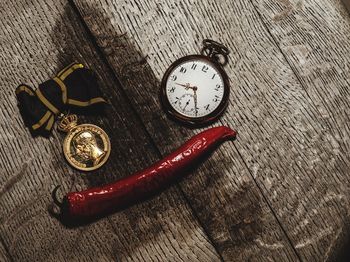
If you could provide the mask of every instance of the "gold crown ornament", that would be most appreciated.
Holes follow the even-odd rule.
[[[80,170],[87,171],[92,171],[102,166],[107,160],[110,154],[111,146],[108,135],[99,127],[92,124],[82,124],[78,125],[78,117],[74,114],[69,114],[67,115],[61,115],[58,127],[59,130],[67,133],[63,143],[63,151],[66,159],[72,166]]]
[[[77,115],[73,114],[63,115],[63,113],[60,117],[61,119],[59,123],[58,124],[58,129],[63,132],[68,132],[77,125],[78,120]]]

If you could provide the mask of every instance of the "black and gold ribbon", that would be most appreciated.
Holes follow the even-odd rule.
[[[26,126],[29,128],[33,135],[42,135],[47,136],[51,131],[54,123],[57,116],[66,112],[83,113],[96,112],[107,102],[102,98],[102,94],[99,88],[96,76],[92,70],[85,68],[83,64],[77,63],[73,63],[62,69],[54,78],[40,84],[38,88],[34,91],[30,86],[23,84],[19,85],[16,89],[16,95],[19,103],[19,107]]]

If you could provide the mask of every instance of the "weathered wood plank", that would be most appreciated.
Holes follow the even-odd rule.
[[[347,51],[350,41],[350,17],[341,1],[336,0],[328,1],[295,1],[297,2],[287,0],[278,2],[266,0],[264,3],[255,1],[255,5],[280,49],[295,72],[303,87],[319,112],[323,120],[332,131],[335,139],[334,143],[339,144],[340,153],[344,154],[344,158],[348,158],[350,149],[349,139],[350,129],[349,123],[350,119],[348,112],[350,106],[349,77],[350,73],[348,66],[350,58]]]
[[[5,247],[2,243],[1,241],[0,243],[0,261],[6,262],[11,261],[10,257]]]
[[[213,1],[149,1],[145,2],[127,1],[74,1],[91,31],[119,78],[159,149],[164,154],[191,134],[198,131],[183,128],[166,119],[159,106],[158,99],[159,82],[165,70],[175,59],[187,54],[197,53],[202,39],[208,37],[219,38],[233,50],[233,61],[228,69],[233,85],[234,93],[231,97],[230,113],[221,122],[238,128],[240,135],[237,142],[243,147],[247,145],[254,154],[254,145],[247,139],[257,136],[248,129],[260,126],[262,121],[255,117],[250,121],[251,109],[258,108],[265,111],[270,110],[279,105],[279,101],[274,101],[273,105],[268,104],[258,105],[256,96],[253,107],[244,93],[246,83],[236,79],[234,67],[242,57],[238,50],[249,37],[255,37],[253,28],[249,28],[249,20],[241,19],[243,12],[253,17],[254,23],[259,22],[252,6],[239,3],[220,2],[219,6]],[[202,223],[206,228],[224,259],[231,260],[246,260],[250,258],[254,260],[297,260],[265,201],[261,196],[258,188],[233,144],[226,144],[204,165],[187,180],[180,184]],[[273,42],[268,42],[254,49],[247,46],[243,51],[253,55],[266,49],[274,50]],[[274,82],[259,76],[253,80],[260,83],[261,88]],[[242,62],[246,74],[250,76],[255,74],[245,63],[249,62],[246,57]],[[283,62],[273,60],[274,68],[289,69]],[[232,43],[236,36],[240,38],[238,43]],[[277,120],[272,119],[269,123],[276,124]],[[237,14],[232,8],[240,10]],[[146,55],[148,59],[141,59]],[[262,136],[258,129],[257,134]],[[305,101],[306,106],[310,105]]]
[[[294,231],[294,241],[298,249],[309,257],[317,251],[310,248],[319,246],[319,258],[326,259],[328,255],[336,257],[336,250],[332,251],[334,246],[348,246],[349,237],[347,233],[349,218],[349,210],[348,205],[350,198],[349,184],[350,176],[349,160],[350,156],[350,93],[349,84],[350,74],[349,69],[350,57],[348,48],[350,44],[350,17],[342,3],[338,0],[326,1],[273,1],[253,1],[253,2],[277,45],[284,55],[300,82],[307,95],[318,112],[319,118],[323,123],[325,133],[321,136],[331,143],[330,152],[326,152],[328,159],[322,158],[325,162],[323,166],[327,165],[344,172],[334,172],[329,167],[327,172],[317,172],[317,183],[319,190],[314,192],[310,191],[307,194],[308,201],[300,202],[306,207],[314,209],[305,220],[302,229],[313,233],[314,237],[310,239],[302,238],[298,232]],[[308,164],[315,167],[315,162]],[[322,208],[313,208],[316,206],[322,206]],[[346,167],[342,162],[347,162]],[[320,151],[320,155],[325,153]]]
[[[174,187],[154,199],[115,214],[88,226],[72,229],[65,228],[57,221],[48,215],[47,207],[51,202],[50,192],[56,184],[63,184],[63,191],[85,188],[90,185],[104,183],[126,175],[148,165],[159,157],[158,153],[137,117],[132,111],[117,83],[97,54],[76,14],[65,1],[48,1],[42,2],[24,1],[5,1],[0,12],[1,17],[0,26],[1,57],[0,62],[1,101],[0,108],[0,154],[1,158],[0,193],[0,235],[14,261],[134,261],[167,260],[178,261],[217,261],[219,257],[178,189]],[[101,79],[101,85],[111,105],[105,118],[93,117],[88,119],[103,127],[111,136],[113,151],[108,164],[96,173],[82,174],[69,167],[63,160],[61,145],[63,136],[55,131],[49,140],[41,138],[32,139],[25,129],[17,108],[14,90],[19,83],[25,82],[34,86],[50,77],[61,68],[72,61],[77,60],[85,63],[95,70]]]

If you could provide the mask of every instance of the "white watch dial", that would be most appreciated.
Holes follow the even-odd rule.
[[[196,118],[203,117],[213,112],[219,105],[223,99],[224,91],[224,81],[219,71],[209,63],[202,60],[193,59],[182,63],[175,67],[170,73],[166,83],[166,94],[170,104],[175,110],[177,112],[187,117]]]

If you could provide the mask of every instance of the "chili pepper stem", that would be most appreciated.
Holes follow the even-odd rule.
[[[52,196],[52,198],[54,202],[57,206],[61,208],[63,206],[63,202],[60,202],[57,197],[57,192],[60,187],[61,187],[61,185],[57,185],[53,190],[51,194]]]

